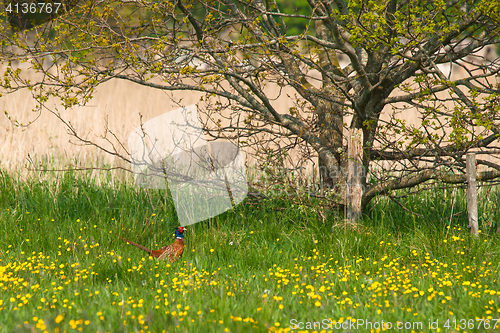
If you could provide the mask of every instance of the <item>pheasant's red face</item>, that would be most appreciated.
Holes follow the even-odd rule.
[[[185,229],[182,227],[179,227],[178,230],[180,233],[184,233],[183,232]]]

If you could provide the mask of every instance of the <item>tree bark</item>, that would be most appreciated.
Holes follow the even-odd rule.
[[[336,162],[329,159],[324,155],[320,154],[318,162],[319,166],[320,183],[320,187],[323,193],[332,190],[339,195],[339,199],[345,197],[345,185],[346,181],[345,172],[345,160],[342,156],[341,151],[343,144],[343,109],[342,105],[345,98],[326,73],[336,72],[342,73],[335,50],[331,49],[326,49],[319,53],[319,64],[322,74],[322,83],[321,92],[326,95],[338,101],[337,103],[324,99],[319,101],[316,106],[318,134],[320,139],[327,148],[337,157]],[[319,20],[315,22],[317,37],[331,41],[331,36],[326,25],[323,21]]]
[[[327,191],[334,190],[343,197],[342,193],[345,188],[346,179],[345,174],[345,162],[339,152],[342,148],[342,129],[343,119],[341,107],[332,103],[321,103],[328,105],[323,105],[317,110],[318,116],[319,136],[321,140],[335,156],[339,156],[336,159],[328,158],[320,153],[318,162],[319,166],[320,184],[322,191]]]

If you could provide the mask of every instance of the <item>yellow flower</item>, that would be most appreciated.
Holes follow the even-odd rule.
[[[64,316],[60,314],[55,318],[55,321],[58,325],[64,318]]]

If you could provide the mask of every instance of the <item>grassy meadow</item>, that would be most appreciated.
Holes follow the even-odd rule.
[[[468,235],[466,201],[462,190],[423,191],[415,196],[403,197],[400,201],[411,213],[389,199],[377,197],[368,209],[362,225],[348,225],[337,212],[325,210],[317,214],[312,197],[295,200],[278,196],[258,201],[247,199],[237,207],[217,217],[188,227],[185,252],[181,260],[171,264],[148,257],[146,253],[118,239],[117,234],[151,248],[158,248],[173,242],[173,228],[178,225],[174,207],[165,191],[140,189],[129,180],[120,180],[112,174],[96,176],[90,172],[31,173],[28,177],[0,170],[0,332],[288,332],[341,331],[377,332],[399,324],[402,332],[466,332],[477,331],[498,332],[500,328],[500,283],[498,279],[500,260],[500,238],[489,229],[499,218],[500,191],[492,186],[480,190],[480,236],[477,240]]]

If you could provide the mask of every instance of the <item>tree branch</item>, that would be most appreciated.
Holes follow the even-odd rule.
[[[386,194],[393,190],[412,187],[423,183],[431,179],[443,181],[444,183],[455,184],[466,182],[466,174],[454,174],[432,169],[427,169],[408,176],[390,180],[380,184],[378,184],[367,190],[363,196],[362,202],[365,206],[374,196],[381,194]],[[476,177],[477,181],[486,181],[500,177],[500,169],[490,171],[478,172]]]

